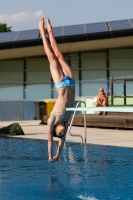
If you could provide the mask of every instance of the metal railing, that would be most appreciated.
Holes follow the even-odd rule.
[[[127,98],[133,98],[133,96],[129,95],[127,95],[127,87],[126,86],[127,82],[133,82],[133,78],[115,78],[111,77],[110,80],[110,86],[111,90],[110,88],[111,98],[111,105],[115,104],[114,103],[114,98],[123,98],[124,100],[124,105],[127,105],[127,101],[126,103]],[[123,85],[123,90],[122,94],[117,96],[114,92],[114,83],[118,83],[116,84],[122,83]],[[121,81],[119,83],[115,82],[117,81]],[[131,89],[131,95],[132,93],[132,87]]]
[[[72,134],[71,131],[72,124],[76,113],[76,110],[75,110],[72,117],[71,122],[69,126],[69,127],[68,131],[70,135],[76,137],[80,137],[81,139],[81,144],[83,144],[83,137],[81,135],[77,134]],[[86,145],[87,138],[86,125],[86,110],[84,113],[84,125],[85,133],[84,138],[84,142]],[[79,104],[83,103],[85,106],[86,108],[86,103],[83,101],[78,101],[76,105],[76,109],[77,108]]]

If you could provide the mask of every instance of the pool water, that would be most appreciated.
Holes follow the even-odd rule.
[[[125,148],[106,146],[88,144],[83,146],[79,143],[66,143],[60,156],[59,162],[49,163],[47,153],[47,141],[42,140],[38,140],[14,138],[0,138],[0,200],[105,200],[123,199],[128,200],[133,199],[133,148]],[[52,150],[55,152],[58,144],[55,142]]]

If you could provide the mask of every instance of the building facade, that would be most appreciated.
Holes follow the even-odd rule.
[[[105,91],[110,95],[110,78],[133,78],[133,19],[129,20],[124,20],[108,22],[80,25],[60,27],[53,28],[54,34],[60,49],[73,71],[76,82],[76,97],[93,96],[97,95],[99,87],[103,87]],[[17,32],[0,33],[0,101],[9,100],[32,100],[57,98],[57,96],[52,79],[50,74],[48,61],[43,49],[42,40],[38,37],[39,29],[34,30],[24,31]],[[119,80],[114,82],[114,94],[117,96],[123,95],[123,80]],[[128,96],[133,95],[133,81],[131,81],[126,83],[126,91]]]

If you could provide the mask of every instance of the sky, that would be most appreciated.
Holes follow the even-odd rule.
[[[53,27],[64,26],[70,25],[83,24],[99,22],[104,22],[120,20],[127,19],[133,19],[133,0],[0,0],[0,23],[6,23],[8,27],[12,27],[12,31],[18,31],[27,30],[38,29],[38,22],[41,17],[49,17]]]

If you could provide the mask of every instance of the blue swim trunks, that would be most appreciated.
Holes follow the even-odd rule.
[[[63,80],[62,80],[56,84],[55,85],[55,89],[58,90],[56,89],[64,87],[75,86],[76,85],[75,81],[68,76],[64,76]]]

